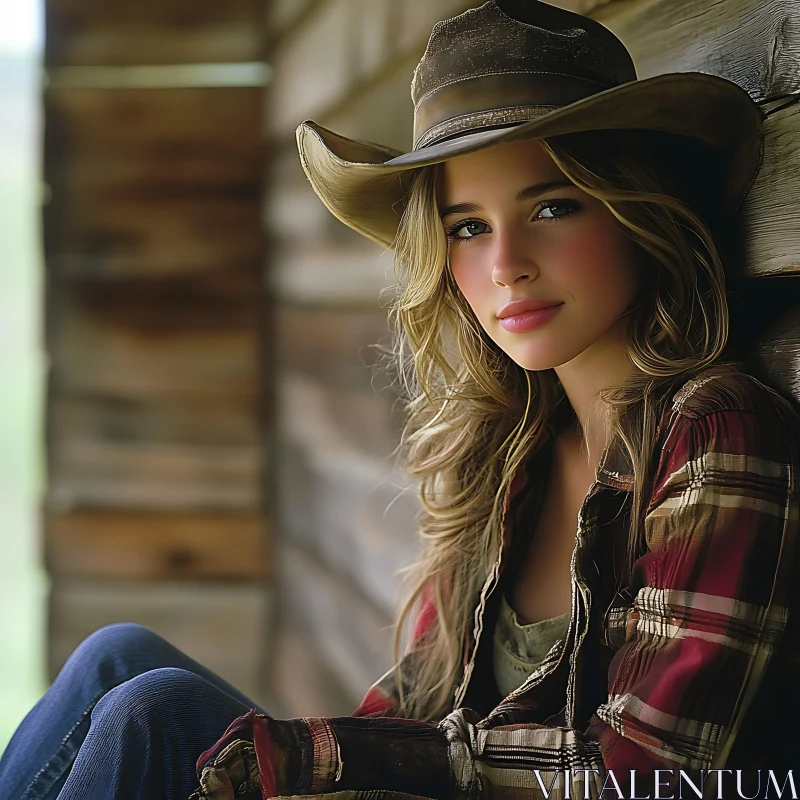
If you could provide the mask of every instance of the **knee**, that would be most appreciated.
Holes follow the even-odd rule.
[[[98,702],[92,712],[92,728],[107,726],[123,729],[133,723],[140,729],[153,731],[162,730],[177,719],[176,708],[186,712],[207,693],[207,685],[203,678],[187,670],[173,667],[162,667],[143,672],[108,691]]]
[[[152,663],[153,656],[172,648],[165,640],[148,627],[136,623],[122,622],[107,625],[95,631],[83,640],[69,658],[65,666],[80,664],[82,669],[90,664],[101,669],[112,668],[116,673],[119,669],[134,668],[134,672],[158,666]]]

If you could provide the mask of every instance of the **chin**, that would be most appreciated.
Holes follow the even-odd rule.
[[[505,347],[501,344],[502,349],[517,365],[528,371],[543,371],[553,369],[566,363],[579,354],[580,350],[566,350],[562,347],[554,348],[536,348],[537,352],[533,352],[533,348],[515,347]]]
[[[546,359],[539,357],[535,358],[522,356],[516,357],[511,353],[506,351],[510,358],[520,367],[528,371],[543,371],[553,369],[564,362],[556,359]]]

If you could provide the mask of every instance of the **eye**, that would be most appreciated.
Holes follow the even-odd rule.
[[[553,222],[560,221],[569,217],[582,206],[577,202],[566,198],[543,201],[534,215],[535,220]],[[451,226],[446,228],[446,235],[448,239],[459,243],[475,239],[491,230],[486,223],[473,219],[466,219],[458,222]]]
[[[461,240],[472,239],[486,232],[486,230],[481,230],[481,227],[485,229],[488,228],[488,224],[475,220],[465,220],[459,222],[452,226],[446,229],[446,234],[449,239]],[[460,235],[466,231],[467,235]]]
[[[558,221],[568,217],[573,213],[580,208],[579,204],[572,200],[565,199],[563,200],[555,200],[545,201],[542,205],[537,215],[538,219],[545,219],[554,221]],[[550,216],[543,216],[539,217],[538,215],[545,211],[550,212]],[[562,210],[567,209],[565,213],[554,213],[554,210]]]

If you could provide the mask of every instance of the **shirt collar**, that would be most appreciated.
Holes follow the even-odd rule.
[[[621,438],[617,435],[606,449],[602,455],[596,478],[597,482],[614,489],[632,492],[634,488],[634,472],[632,462]]]

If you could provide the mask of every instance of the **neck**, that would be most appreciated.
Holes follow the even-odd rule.
[[[555,368],[556,373],[575,414],[575,419],[568,429],[568,435],[578,436],[583,442],[582,450],[590,467],[594,470],[598,466],[603,452],[611,440],[610,424],[608,420],[610,405],[601,399],[599,394],[603,389],[624,383],[637,370],[627,357],[625,346],[624,329],[620,326],[609,330],[603,338],[598,340],[572,360]]]

